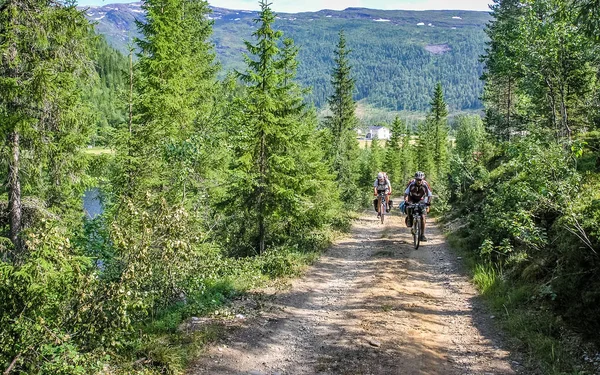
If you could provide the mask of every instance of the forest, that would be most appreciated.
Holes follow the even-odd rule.
[[[320,47],[333,64],[320,72],[329,85],[308,88],[300,79],[302,50],[290,29],[280,28],[267,1],[261,0],[251,35],[243,41],[242,66],[224,74],[212,38],[215,23],[206,0],[145,0],[142,5],[146,18],[136,23],[140,36],[124,55],[110,46],[72,1],[0,0],[0,121],[2,133],[0,259],[0,371],[7,374],[182,374],[200,348],[219,334],[209,330],[183,334],[178,328],[188,317],[217,314],[228,301],[278,278],[298,275],[342,233],[348,231],[356,214],[371,204],[373,181],[378,171],[386,170],[394,186],[404,186],[417,169],[425,172],[436,196],[432,212],[446,229],[448,240],[464,256],[474,282],[522,351],[547,374],[587,374],[580,350],[598,345],[600,296],[600,5],[597,0],[493,0],[483,55],[470,57],[469,67],[482,63],[483,115],[459,115],[449,120],[449,97],[463,95],[463,103],[473,103],[473,94],[449,79],[414,81],[423,96],[392,96],[380,82],[390,79],[385,68],[372,65],[369,88],[359,81],[355,57],[364,54],[355,29],[337,29],[332,48]],[[384,143],[376,139],[367,147],[358,146],[356,109],[361,90],[377,90],[372,103],[382,107],[422,109],[424,118],[411,125],[398,116],[388,123],[392,136]],[[103,213],[93,217],[84,213],[83,196],[91,191],[99,192]],[[320,116],[309,95],[318,95],[328,108],[327,116]],[[484,38],[474,36],[462,45],[469,51]],[[403,69],[416,75],[413,55]],[[389,55],[403,61],[400,48]]]

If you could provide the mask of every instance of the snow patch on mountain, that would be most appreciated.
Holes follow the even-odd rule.
[[[447,44],[436,44],[434,45],[427,45],[423,48],[431,53],[436,55],[443,54],[452,50],[450,46]]]

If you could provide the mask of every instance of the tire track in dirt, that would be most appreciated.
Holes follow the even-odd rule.
[[[365,213],[361,219],[356,221],[350,234],[331,247],[303,277],[294,281],[288,290],[277,293],[257,317],[245,320],[242,325],[207,350],[193,365],[187,373],[192,375],[209,374],[295,375],[314,374],[451,374],[515,374],[524,372],[518,363],[510,360],[508,352],[500,347],[499,337],[477,299],[477,293],[464,275],[459,272],[458,264],[435,225],[430,225],[427,241],[416,251],[412,246],[412,239],[400,216],[390,215],[383,226],[372,213]]]

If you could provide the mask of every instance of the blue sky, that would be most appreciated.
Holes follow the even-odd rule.
[[[351,7],[360,7],[378,9],[397,9],[414,10],[447,9],[480,10],[488,11],[488,4],[492,4],[492,0],[380,0],[299,0],[272,0],[271,8],[277,12],[290,12],[313,11],[324,9],[330,9],[339,10]],[[245,10],[255,10],[259,9],[258,0],[209,0],[210,5],[226,8]],[[129,3],[136,0],[79,0],[79,5],[105,5],[115,3]]]

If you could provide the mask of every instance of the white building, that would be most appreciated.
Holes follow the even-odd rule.
[[[368,130],[365,137],[367,139],[372,139],[376,138],[380,140],[389,140],[391,134],[389,129],[385,127],[379,126],[373,126],[368,128]]]

